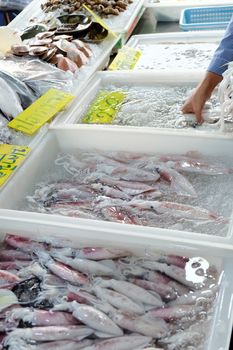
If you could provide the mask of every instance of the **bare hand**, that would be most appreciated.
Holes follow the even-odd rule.
[[[202,124],[204,120],[203,121],[202,111],[206,101],[208,100],[209,96],[205,96],[202,92],[203,91],[199,91],[200,88],[197,88],[193,93],[186,101],[182,107],[182,109],[181,109],[184,114],[189,113],[194,113],[199,124]]]
[[[203,121],[203,116],[202,114],[204,105],[211,96],[212,93],[214,89],[222,79],[222,76],[220,76],[216,74],[211,72],[207,72],[205,77],[203,80],[197,87],[192,94],[186,101],[182,107],[181,111],[185,114],[186,113],[194,113],[199,124],[202,124],[204,120]]]

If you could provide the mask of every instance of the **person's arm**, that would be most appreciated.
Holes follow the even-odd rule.
[[[233,15],[231,20],[226,30],[224,37],[221,42],[219,46],[216,50],[204,78],[184,104],[182,107],[182,113],[195,113],[198,123],[203,123],[202,111],[206,101],[210,98],[213,91],[216,86],[220,83],[223,78],[222,75],[227,68],[229,62],[233,61]]]
[[[194,91],[192,94],[186,101],[182,107],[182,112],[185,113],[194,113],[196,116],[197,121],[200,125],[203,122],[202,113],[203,108],[206,102],[211,96],[212,93],[214,89],[219,83],[222,79],[222,76],[211,72],[207,72],[204,78]]]

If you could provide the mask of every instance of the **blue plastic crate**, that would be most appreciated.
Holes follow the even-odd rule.
[[[231,6],[199,7],[187,8],[182,11],[179,23],[180,28],[184,31],[203,30],[218,30],[226,28],[233,14],[233,5]]]

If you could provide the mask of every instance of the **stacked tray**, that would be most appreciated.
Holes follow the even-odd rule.
[[[173,33],[136,35],[131,37],[127,44],[127,46],[140,50],[142,52],[141,56],[135,66],[133,70],[168,70],[179,71],[187,69],[196,70],[206,70],[214,52],[223,36],[223,31],[204,32],[199,32],[195,33],[195,37],[192,33]]]
[[[179,21],[181,12],[184,9],[190,7],[214,6],[218,6],[231,5],[231,1],[229,0],[223,0],[225,1],[217,0],[158,0],[146,0],[145,6],[153,11],[156,19],[159,21]]]

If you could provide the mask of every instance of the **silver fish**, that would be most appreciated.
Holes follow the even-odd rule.
[[[12,89],[10,85],[0,77],[0,92],[1,90],[0,99],[0,109],[9,121],[10,120],[15,117],[23,111],[20,100],[16,92]]]

